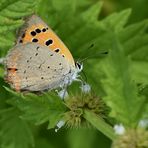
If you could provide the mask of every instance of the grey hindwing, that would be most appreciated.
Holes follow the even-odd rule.
[[[64,85],[65,78],[70,79],[72,73],[71,72],[71,68],[65,59],[61,54],[55,52],[44,46],[42,46],[36,43],[27,43],[27,44],[15,46],[8,55],[7,66],[14,65],[13,60],[9,61],[14,54],[19,53],[19,57],[17,61],[16,62],[17,74],[18,76],[21,80],[21,90],[37,91],[41,91],[47,89],[53,89],[61,86]]]

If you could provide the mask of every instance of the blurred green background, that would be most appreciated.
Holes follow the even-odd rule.
[[[56,133],[53,128],[52,130],[47,130],[47,125],[45,124],[43,125],[34,127],[32,124],[35,137],[35,148],[87,148],[109,148],[111,144],[111,141],[101,133],[97,130],[95,128],[91,128],[87,129],[88,128],[76,129],[71,129],[63,128],[61,129]],[[99,19],[102,19],[114,12],[118,12],[127,8],[132,8],[132,13],[129,19],[128,24],[131,24],[148,18],[148,0],[101,0],[104,2]],[[3,71],[1,66],[0,89],[0,99],[2,100],[0,104],[1,108],[3,108],[7,106],[4,102],[4,98],[5,99],[9,97],[9,93],[4,90],[3,86],[8,86],[5,82],[4,84],[3,75]],[[43,5],[38,7],[42,7],[41,11],[43,10],[44,12],[44,5],[48,5],[46,3],[51,0],[43,0],[42,3],[44,3]],[[93,4],[98,1],[96,0],[87,0],[89,5],[91,3]],[[81,10],[82,8],[82,11],[87,9],[87,5],[84,7],[79,6]],[[1,52],[1,56],[6,55],[6,50],[5,52]],[[40,12],[40,13],[45,19],[44,13]],[[51,25],[56,26],[53,22],[53,25],[51,22]],[[83,0],[79,0],[82,2],[82,6],[83,4]],[[2,1],[3,0],[0,0],[0,5]],[[50,16],[49,13],[47,18]],[[79,15],[80,11],[77,15]]]
[[[132,13],[129,20],[129,23],[134,23],[142,20],[147,19],[148,15],[148,8],[147,10],[148,1],[146,0],[103,0],[104,4],[104,8],[102,14],[104,16],[105,16],[111,13],[116,11],[117,12],[127,8],[132,8]]]

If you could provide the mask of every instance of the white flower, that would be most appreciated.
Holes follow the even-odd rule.
[[[90,85],[86,83],[82,84],[80,88],[81,88],[82,92],[87,93],[89,93],[91,89]]]
[[[148,127],[148,119],[142,119],[144,120],[140,120],[139,125],[139,127],[145,128]]]
[[[123,135],[125,131],[125,129],[123,125],[121,124],[119,125],[115,125],[114,128],[116,134],[119,135]]]
[[[63,126],[64,126],[65,122],[61,120],[61,121],[58,122],[56,126],[58,127],[55,129],[55,133],[56,132]]]

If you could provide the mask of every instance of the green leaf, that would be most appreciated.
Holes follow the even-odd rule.
[[[144,21],[134,24],[128,26],[121,31],[119,35],[121,41],[124,45],[125,54],[131,56],[133,60],[148,60],[147,56],[145,55],[148,54],[148,51],[146,50],[148,45],[147,41],[148,37],[147,28],[148,30],[148,20],[144,20]]]
[[[23,119],[31,121],[37,125],[39,125],[48,121],[49,123],[48,128],[54,128],[56,125],[62,118],[63,113],[66,111],[66,108],[62,101],[58,96],[46,94],[39,96],[38,96],[34,94],[28,94],[27,96],[23,96],[23,98],[17,98],[17,97],[8,101],[11,104],[18,107],[24,114],[21,116]]]
[[[38,6],[38,10],[37,10],[39,15],[45,20],[46,20],[46,23],[52,28],[54,28],[54,31],[58,31],[56,29],[62,24],[67,24],[69,20],[68,18],[73,18],[73,15],[76,10],[74,9],[76,9],[76,5],[79,3],[75,1],[77,0],[62,0],[64,1],[58,0],[44,0],[40,2]],[[50,4],[50,8],[49,6]]]
[[[88,121],[101,132],[105,135],[112,140],[116,139],[116,136],[112,127],[108,124],[101,118],[92,112],[88,110],[84,110],[84,118]]]
[[[121,31],[126,23],[127,23],[129,17],[131,13],[131,9],[127,9],[123,11],[122,11],[119,13],[114,13],[110,15],[103,20],[102,20],[101,24],[102,22],[104,26],[105,24],[105,28],[111,30],[113,30],[117,32]]]
[[[11,40],[4,38],[1,36],[0,39],[0,47],[2,48],[7,46],[9,46],[7,47],[12,46],[12,40]]]
[[[6,102],[7,99],[11,97],[10,93],[5,90],[3,86],[6,85],[4,82],[3,78],[0,77],[0,85],[1,83],[0,88],[0,93],[1,91],[0,96],[0,110],[6,109],[8,105]]]
[[[21,20],[14,20],[10,18],[5,17],[1,15],[0,16],[0,27],[1,25],[0,32],[1,34],[7,31],[15,29],[19,27],[23,24],[23,21]],[[1,10],[0,12],[1,14]]]
[[[98,17],[102,7],[103,3],[102,2],[98,2],[98,3],[93,4],[88,10],[83,12],[82,15],[83,19],[87,21],[86,22],[90,23],[94,23],[98,22]]]
[[[124,47],[125,53],[126,55],[131,57],[132,61],[131,65],[132,67],[132,76],[134,80],[138,83],[148,84],[147,73],[148,75],[148,49],[148,41],[147,43],[148,37],[147,31],[148,25],[148,20],[146,20],[139,23],[133,24],[129,26],[122,30],[119,34],[120,39]]]
[[[33,13],[33,12],[36,8],[37,4],[39,1],[28,0],[22,1],[24,0],[11,0],[5,1],[7,0],[2,0],[0,7],[0,16],[2,16],[6,18],[17,19],[19,18],[30,14]]]
[[[16,37],[15,38],[14,31],[12,31],[8,33],[4,32],[0,34],[0,57],[4,58],[4,57],[8,51],[6,50],[9,48],[13,46],[14,46],[14,41]],[[6,35],[7,33],[7,37]]]
[[[148,74],[148,62],[144,61],[143,61],[135,60],[137,61],[132,61],[131,65],[132,77],[136,82],[141,84],[146,85],[148,84],[148,78],[147,80]]]
[[[104,70],[105,75],[106,73],[106,79],[102,80],[102,85],[103,85],[107,95],[104,99],[108,105],[109,106],[111,107],[111,113],[110,115],[115,118],[120,122],[129,127],[136,127],[141,117],[144,110],[142,109],[145,102],[145,99],[141,96],[138,95],[138,90],[136,85],[131,76],[130,69],[131,62],[130,59],[125,56],[123,48],[116,35],[113,35],[112,46],[108,56],[105,60],[102,61],[102,67]]]
[[[64,7],[70,7],[68,8],[70,12],[71,10],[72,12],[72,6],[73,8],[75,4],[75,0],[70,1],[72,0],[61,0],[63,1],[59,0],[51,0],[52,6],[56,11],[62,11],[60,10],[64,11],[62,10],[66,8]]]
[[[146,85],[141,85],[140,88],[140,93],[146,97],[145,101],[145,105],[143,107],[144,113],[143,111],[142,119],[143,121],[143,119],[146,120],[147,123],[148,117],[148,85],[144,86]],[[147,126],[148,126],[148,125],[147,124]]]
[[[11,89],[7,87],[3,86],[5,89],[7,91],[12,95],[15,97],[21,98],[25,98],[24,97],[22,93],[17,93],[19,92],[14,91]]]
[[[0,5],[0,48],[4,50],[4,48],[8,48],[11,47],[14,41],[14,32],[13,35],[13,39],[12,37],[9,41],[9,37],[10,35],[12,30],[15,30],[19,28],[23,23],[22,17],[32,14],[36,10],[37,6],[37,5],[40,0],[35,0],[37,1],[31,0],[1,0]],[[5,55],[2,52],[1,50],[1,55]],[[3,51],[4,53],[6,52],[4,51]],[[6,35],[7,33],[7,37]]]
[[[27,123],[23,120],[19,118],[20,114],[20,111],[15,108],[8,108],[10,109],[1,110],[0,113],[0,147],[3,148],[9,147],[12,148],[28,148],[30,146],[34,146],[34,140],[30,129]]]

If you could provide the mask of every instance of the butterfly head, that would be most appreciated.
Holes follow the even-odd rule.
[[[76,66],[77,73],[81,72],[83,68],[83,64],[77,61],[75,63],[75,68]]]

